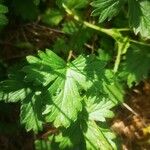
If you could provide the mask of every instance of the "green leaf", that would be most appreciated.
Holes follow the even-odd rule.
[[[4,14],[8,12],[8,8],[5,6],[1,4],[0,5],[0,14]]]
[[[123,85],[122,85],[118,79],[117,75],[115,74],[110,70],[107,70],[106,68],[105,73],[105,79],[104,79],[102,84],[103,86],[104,93],[106,93],[108,97],[107,98],[112,101],[114,105],[117,105],[118,103],[122,103],[124,99],[124,94],[125,94]]]
[[[4,15],[8,12],[8,8],[5,6],[1,4],[0,5],[0,26],[6,25],[8,22],[8,20],[6,16]]]
[[[78,32],[79,29],[75,23],[76,22],[70,21],[68,21],[63,24],[63,28],[62,31],[68,34],[72,34],[71,35],[77,32]]]
[[[128,0],[129,6],[129,21],[130,27],[132,27],[135,33],[136,34],[140,32],[141,36],[145,37],[146,38],[150,38],[150,10],[149,12],[150,8],[150,2],[147,0],[143,0],[139,1],[135,0]]]
[[[51,143],[52,139],[53,141],[53,136],[49,136],[48,139],[44,140],[46,139],[42,140],[35,140],[34,145],[35,145],[35,149],[38,150],[52,150]]]
[[[19,102],[17,101],[22,100],[31,92],[29,88],[23,88],[18,90],[16,89],[15,91],[3,92],[5,91],[0,91],[0,100],[4,100],[6,102]],[[16,85],[18,85],[17,83]]]
[[[80,110],[81,112],[82,107],[81,103],[81,99],[76,82],[73,77],[71,68],[67,68],[65,73],[64,76],[65,77],[58,77],[53,86],[57,85],[59,87],[54,87],[57,88],[57,96],[54,96],[52,99],[53,103],[50,112],[47,117],[47,121],[54,121],[54,125],[57,127],[59,126],[63,126],[67,127],[73,122],[77,119],[77,115]],[[59,84],[56,84],[56,82],[59,82]]]
[[[42,98],[40,94],[40,90],[38,93],[38,91],[35,93],[33,93],[28,96],[22,101],[21,106],[20,119],[22,124],[25,124],[25,127],[27,131],[33,130],[36,134],[38,131],[42,131],[42,120],[41,113],[42,115],[41,108],[41,103]]]
[[[112,139],[113,139],[116,137],[112,134],[107,134],[107,137],[105,133],[104,135],[104,131],[93,121],[88,121],[87,123],[87,127],[83,127],[86,129],[82,130],[85,132],[83,132],[86,144],[86,148],[92,150],[98,150],[96,149],[104,150],[117,150],[117,148],[116,148],[114,143],[113,143]]]
[[[42,52],[39,52],[38,54],[40,58],[32,57],[34,56],[27,57],[28,62],[31,64],[28,68],[24,68],[27,73],[27,77],[29,77],[29,79],[36,80],[40,80],[42,84],[44,78],[45,84],[44,82],[44,86],[48,79],[49,83],[51,81],[55,81],[50,86],[48,94],[49,94],[48,98],[51,99],[52,97],[52,105],[45,110],[46,113],[50,112],[47,117],[47,120],[51,122],[52,121],[54,121],[54,125],[58,127],[59,126],[64,126],[66,127],[70,125],[70,123],[76,120],[78,112],[80,111],[82,107],[81,102],[80,103],[81,99],[78,89],[77,83],[74,78],[74,76],[82,75],[79,74],[77,69],[74,63],[70,63],[66,64],[63,60],[51,51],[46,50],[46,53]],[[48,75],[43,73],[41,77],[41,72],[42,71],[45,73],[46,70],[49,76]],[[43,68],[45,69],[44,72]]]
[[[57,142],[59,142],[59,147],[60,149],[64,149],[68,148],[71,149],[75,149],[73,148],[80,144],[83,139],[82,138],[82,130],[81,130],[79,122],[77,122],[75,123],[68,128],[66,129],[62,129],[60,134],[56,135],[55,140]]]
[[[148,76],[150,69],[150,65],[149,67],[150,61],[150,54],[149,47],[147,46],[142,45],[132,44],[128,51],[127,51],[125,64],[124,71],[127,72],[128,76],[127,74],[127,82],[129,87],[131,87],[133,83],[138,83],[143,80],[147,77],[148,77]]]
[[[108,126],[106,122],[105,123],[101,124],[103,123],[99,123],[98,125],[103,134],[108,141],[111,145],[113,148],[113,150],[116,150],[121,149],[120,144],[121,146],[119,139],[118,141],[118,137],[117,139],[115,133],[113,133],[113,130],[112,132],[109,126]]]
[[[17,74],[10,74],[9,79],[1,82],[0,85],[0,100],[4,100],[6,102],[19,102],[17,101],[25,99],[25,97],[31,93],[31,90],[27,83],[26,84],[23,80],[23,76],[24,77],[21,72],[14,72]],[[20,77],[18,77],[18,74],[20,74]]]
[[[122,103],[124,99],[124,91],[123,87],[120,83],[116,82],[110,83],[105,83],[104,81],[104,85],[103,83],[105,93],[109,94],[108,95],[108,97],[115,105],[119,103]]]
[[[92,0],[94,1],[90,4],[94,7],[95,7],[95,9],[92,13],[93,16],[99,16],[99,22],[102,22],[108,18],[108,20],[111,20],[111,18],[117,15],[122,7],[124,3],[124,0]]]
[[[95,89],[96,91],[92,96],[95,94],[104,92],[105,91],[100,89],[100,83],[101,85],[105,74],[106,74],[103,70],[105,63],[99,60],[93,55],[86,57],[80,56],[73,61],[66,63],[59,57],[51,51],[47,50],[46,53],[42,52],[38,53],[39,58],[31,56],[27,57],[27,61],[31,64],[27,67],[29,68],[24,68],[25,71],[30,80],[40,80],[42,84],[44,80],[45,82],[43,85],[46,83],[52,83],[48,85],[48,91],[46,91],[45,98],[47,102],[46,108],[43,113],[46,117],[46,121],[50,122],[54,122],[54,126],[57,127],[61,126],[68,127],[70,126],[70,124],[76,121],[78,113],[82,110],[82,106],[81,102],[83,98],[81,96],[82,91],[90,91],[90,89]],[[94,103],[89,110],[91,113],[92,118],[94,114],[98,115],[102,113],[101,111],[96,109],[101,109],[109,114],[103,114],[100,116],[101,118],[96,117],[97,120],[105,121],[105,117],[112,117],[112,112],[108,109],[112,107],[112,102],[107,102],[102,100],[97,107]],[[41,74],[42,70],[45,73],[47,70],[47,74]],[[105,94],[109,94],[107,91]],[[115,92],[117,91],[112,91]]]
[[[45,86],[49,84],[52,81],[59,75],[61,75],[61,73],[65,66],[66,65],[64,61],[54,53],[52,51],[46,50],[46,53],[45,53],[41,51],[40,50],[38,54],[39,58],[33,56],[29,56],[28,55],[27,60],[30,65],[24,67],[23,70],[23,71],[27,73],[26,78],[27,81],[32,81],[36,83],[37,84],[43,84]]]
[[[48,96],[46,97],[51,97],[52,99],[52,104],[48,106],[44,112],[44,114],[46,114],[47,121],[52,122],[53,120],[56,127],[61,126],[67,127],[73,122],[77,119],[78,112],[81,111],[82,107],[81,102],[82,98],[80,95],[81,88],[82,89],[86,90],[91,87],[93,81],[96,80],[96,75],[101,71],[104,66],[104,64],[99,61],[96,61],[95,57],[90,57],[86,58],[82,56],[79,56],[78,58],[73,61],[66,64],[66,66],[62,72],[62,74],[58,75],[57,79],[55,79],[54,83],[50,86]]]
[[[88,99],[87,106],[87,110],[89,114],[89,118],[90,120],[101,121],[103,122],[107,120],[104,118],[112,118],[114,115],[114,113],[110,110],[113,106],[114,108],[114,103],[113,102],[109,100],[104,98],[104,96],[102,99],[93,97],[92,99]]]
[[[41,20],[42,22],[50,26],[55,26],[59,24],[63,18],[63,13],[56,9],[47,9],[45,13],[42,15]]]

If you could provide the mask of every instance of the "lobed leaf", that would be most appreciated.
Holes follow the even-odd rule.
[[[132,27],[135,33],[135,34],[140,33],[142,37],[149,38],[150,38],[150,10],[149,12],[150,8],[150,1],[146,0],[136,1],[138,0],[128,0],[129,6],[129,23],[130,27]]]
[[[119,12],[125,1],[123,0],[92,0],[94,1],[90,4],[95,8],[94,11],[92,13],[93,16],[99,16],[99,22],[102,22],[108,18],[108,20],[111,20],[112,17],[116,16]]]

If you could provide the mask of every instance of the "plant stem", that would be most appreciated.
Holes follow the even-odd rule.
[[[93,24],[86,21],[81,20],[79,17],[80,16],[78,16],[71,11],[64,3],[63,6],[65,10],[67,13],[68,14],[72,16],[73,16],[73,17],[76,21],[80,22],[86,26],[95,30],[99,31],[108,35],[115,39],[116,39],[117,36],[120,36],[119,30],[123,31],[124,30],[128,30],[126,29],[106,29]]]
[[[129,39],[130,42],[135,43],[141,45],[150,46],[150,44],[145,43],[141,42],[131,39]]]
[[[118,46],[117,56],[115,60],[114,69],[113,70],[115,74],[118,70],[121,59],[121,53],[122,55],[121,50],[121,48],[122,47]]]
[[[135,115],[138,116],[139,116],[138,113],[133,110],[130,106],[125,103],[122,103],[123,106]]]
[[[68,61],[71,59],[73,51],[71,50],[70,49],[69,54],[67,60]]]
[[[115,62],[113,71],[114,71],[115,74],[118,70],[120,63],[122,54],[125,54],[130,45],[129,40],[126,36],[125,38],[121,39],[120,38],[120,42],[118,39],[117,43],[118,41],[117,46],[118,46],[117,55]]]
[[[116,29],[120,32],[129,31],[132,29],[126,28],[125,28]]]
[[[118,47],[117,55],[114,66],[114,72],[116,73],[118,70],[121,59],[121,56],[123,52],[127,50],[128,46],[129,43],[126,42],[130,42],[128,41],[130,40],[126,41],[127,38],[123,37],[121,33],[119,32],[123,31],[127,31],[131,30],[127,28],[117,29],[112,28],[110,29],[103,28],[89,22],[81,20],[77,15],[72,12],[74,11],[71,11],[64,3],[63,6],[65,10],[67,13],[68,14],[72,16],[73,16],[74,19],[79,22],[92,29],[99,31],[108,35],[114,39],[117,43]]]

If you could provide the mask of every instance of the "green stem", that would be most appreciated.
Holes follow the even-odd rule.
[[[130,42],[135,43],[140,45],[149,46],[150,46],[150,44],[145,43],[134,40],[133,39],[129,39]]]
[[[118,29],[115,30],[118,30],[119,32],[130,31],[131,31],[131,29],[127,28],[122,28]]]
[[[120,36],[119,29],[108,29],[103,28],[96,25],[90,23],[86,21],[82,21],[79,17],[80,16],[78,16],[71,11],[67,6],[63,4],[63,6],[65,10],[69,15],[73,16],[73,18],[77,21],[81,22],[82,23],[86,26],[93,29],[104,33],[110,36],[115,39],[116,39],[116,37]],[[124,30],[122,29],[120,29],[120,30]]]
[[[116,56],[114,68],[113,70],[115,74],[118,70],[121,59],[122,51],[120,45],[118,48],[117,54],[117,58]],[[119,44],[118,43],[118,45],[119,45]]]
[[[108,29],[102,28],[96,25],[90,23],[86,21],[82,21],[83,24],[88,27],[101,32],[106,34],[110,36],[115,39],[115,36],[113,35],[116,35],[116,31],[115,33],[113,29]],[[118,34],[118,33],[117,32],[117,34]]]
[[[114,70],[113,68],[115,74],[118,70],[120,63],[122,54],[125,54],[130,45],[129,40],[126,36],[125,38],[124,38],[120,41],[118,41],[117,46],[118,46],[117,55],[114,66]]]
[[[63,4],[63,6],[65,10],[67,13],[68,14],[72,16],[73,16],[73,17],[76,21],[80,22],[86,26],[93,29],[101,32],[106,34],[110,36],[117,42],[118,46],[117,56],[115,61],[114,68],[114,72],[117,72],[121,59],[122,52],[127,49],[126,45],[128,43],[123,40],[125,39],[125,40],[127,39],[123,37],[121,33],[119,32],[123,31],[127,31],[131,30],[127,28],[119,29],[113,29],[115,28],[109,29],[103,28],[96,25],[90,23],[86,21],[81,20],[79,17],[80,16],[78,16],[71,11],[67,6]]]

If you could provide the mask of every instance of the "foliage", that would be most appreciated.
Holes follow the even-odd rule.
[[[8,8],[4,5],[1,3],[0,4],[0,27],[6,25],[8,22],[8,20],[6,16],[4,15],[8,12]]]
[[[7,1],[6,6],[0,3],[0,25],[6,25],[6,21],[1,20],[1,16],[7,20],[5,14],[8,13],[8,19],[12,22],[12,16],[15,16],[22,24],[34,22],[33,27],[30,31],[29,36],[36,27],[40,30],[33,31],[36,41],[40,40],[39,35],[44,39],[46,35],[50,36],[53,31],[56,37],[53,42],[48,45],[49,49],[40,50],[34,55],[30,55],[26,57],[26,62],[20,67],[13,67],[8,72],[8,77],[0,82],[0,101],[7,103],[20,103],[20,123],[25,127],[26,131],[32,131],[37,137],[45,130],[45,126],[49,126],[48,134],[46,135],[46,139],[35,139],[35,147],[37,150],[78,149],[93,150],[97,149],[104,150],[117,150],[121,149],[118,139],[113,131],[112,131],[108,122],[115,114],[113,110],[117,106],[121,106],[124,100],[126,87],[130,87],[149,77],[150,54],[148,41],[150,33],[149,12],[150,2],[147,0],[92,0],[92,2],[87,0],[60,0],[52,1],[49,5],[49,1],[43,0],[30,0],[24,1],[15,0],[11,1]],[[32,41],[24,34],[26,41],[32,45]],[[129,24],[121,25],[123,19]],[[43,27],[46,30],[45,35],[42,31]],[[0,70],[4,70],[2,66]],[[115,23],[117,19],[119,22]]]
[[[139,33],[140,31],[141,36],[146,37],[144,38],[149,38],[150,34],[150,22],[149,17],[150,15],[148,9],[149,11],[150,6],[150,2],[147,0],[128,0],[128,5],[129,5],[128,9],[128,13],[129,23],[130,27],[134,30],[135,34]],[[93,7],[95,7],[95,9],[92,14],[94,15],[92,16],[99,16],[99,22],[103,22],[104,20],[108,18],[109,20],[113,18],[112,17],[116,16],[119,12],[124,4],[125,4],[126,0],[104,0],[98,1],[100,0],[94,0],[92,4]]]
[[[0,96],[2,100],[5,100],[5,102],[14,102],[21,101],[21,106],[20,111],[21,123],[25,124],[26,129],[27,131],[32,130],[36,132],[42,130],[42,124],[44,120],[47,122],[53,122],[55,127],[63,127],[67,130],[76,124],[83,124],[82,120],[78,122],[79,115],[82,115],[85,122],[83,128],[87,128],[83,133],[85,142],[86,141],[90,133],[93,129],[93,124],[97,129],[95,131],[99,133],[94,133],[93,138],[98,138],[103,141],[105,137],[96,134],[103,132],[99,126],[95,121],[106,122],[105,118],[109,118],[113,117],[113,113],[110,109],[118,103],[118,99],[115,99],[115,103],[111,100],[111,96],[106,92],[105,94],[105,81],[110,87],[113,80],[109,82],[107,81],[110,76],[105,76],[105,69],[104,71],[105,63],[92,55],[87,57],[80,55],[76,59],[72,61],[68,61],[67,63],[50,50],[46,50],[46,52],[39,51],[38,56],[39,57],[29,56],[27,58],[29,65],[24,67],[19,73],[19,77],[17,77],[17,74],[12,74],[8,80],[1,82],[1,91]],[[87,148],[90,147],[93,149],[91,144],[87,140]],[[68,146],[68,141],[63,147]],[[106,139],[105,144],[110,143]],[[106,146],[102,141],[101,145]],[[60,140],[60,136],[58,141],[63,142],[61,141],[65,139]],[[104,83],[102,87],[98,86]],[[93,96],[93,92],[95,93]],[[79,144],[79,140],[77,144]]]

